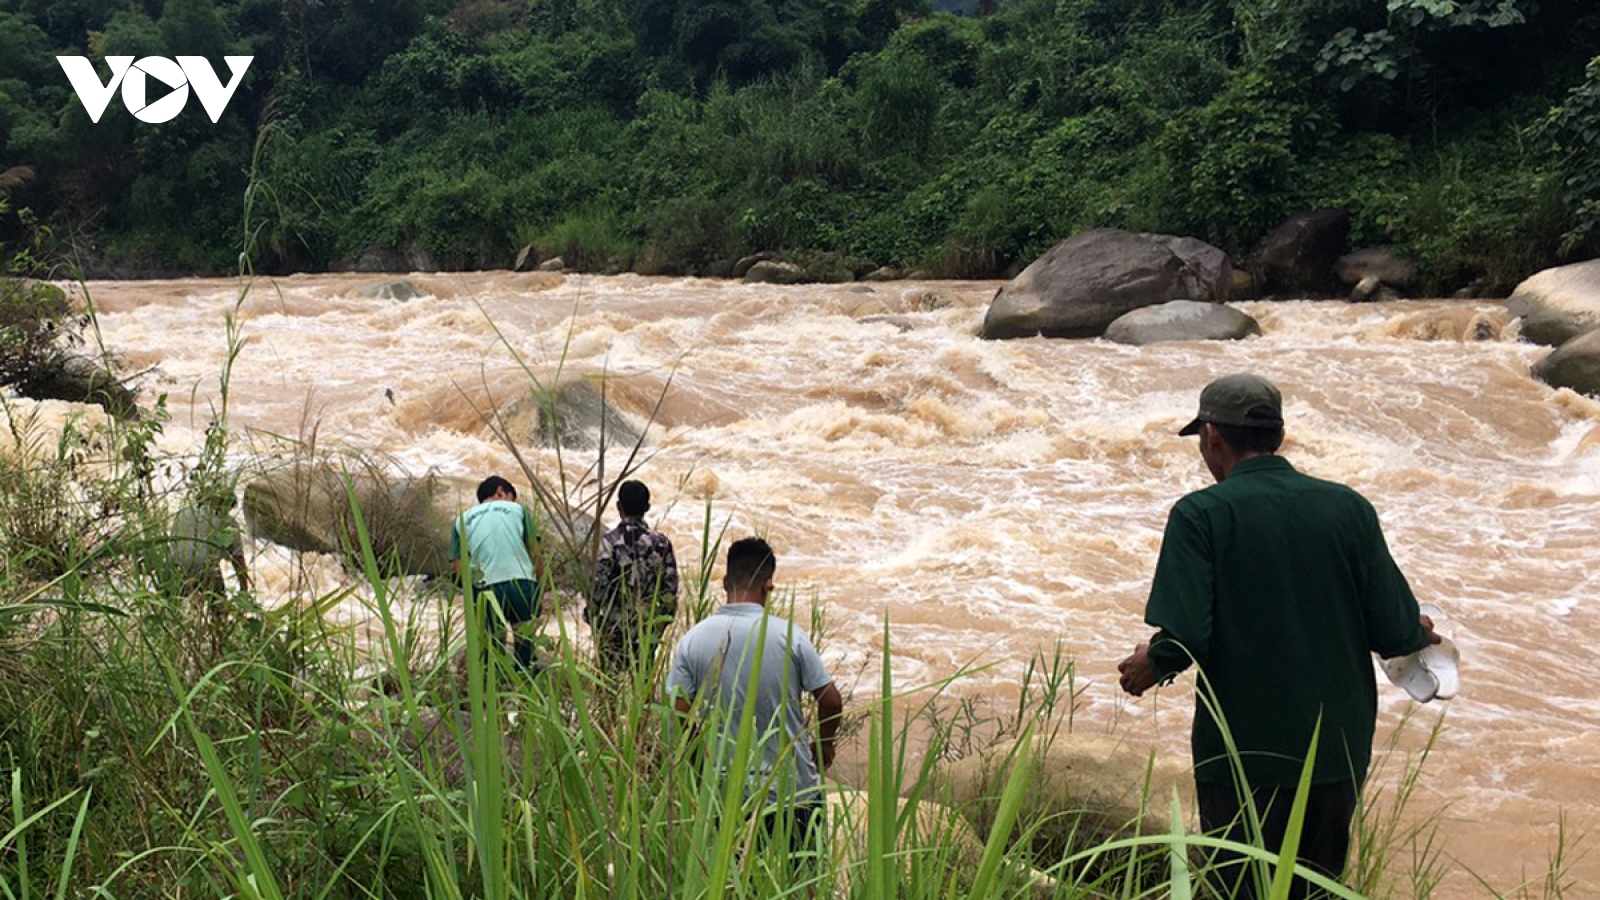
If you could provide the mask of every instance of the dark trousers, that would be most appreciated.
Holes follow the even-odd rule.
[[[816,799],[793,802],[778,809],[770,809],[763,814],[764,834],[770,839],[787,830],[792,855],[818,850],[817,840],[825,823],[825,801]]]
[[[480,587],[479,591],[487,591],[491,596],[486,598],[485,629],[488,646],[504,650],[504,624],[509,624],[513,630],[514,653],[517,666],[524,671],[533,672],[533,641],[516,630],[516,626],[534,619],[539,599],[539,586],[533,580],[513,580]]]
[[[1352,781],[1311,786],[1298,851],[1298,861],[1336,880],[1342,875],[1350,843],[1350,829],[1360,791]],[[1232,785],[1196,784],[1196,789],[1202,827],[1206,832],[1241,843],[1251,843],[1246,816],[1241,810],[1239,794]],[[1288,824],[1295,793],[1294,785],[1262,787],[1252,793],[1266,849],[1276,852],[1281,848]],[[1217,868],[1215,879],[1219,896],[1241,900],[1257,900],[1256,881],[1240,854],[1219,851],[1216,858]],[[1323,897],[1327,894],[1297,876],[1289,895],[1292,900]]]
[[[655,648],[659,643],[666,624],[649,630],[638,624],[619,627],[592,626],[592,634],[594,638],[600,666],[604,671],[617,675],[629,674],[642,660],[648,661],[647,653],[653,654]]]

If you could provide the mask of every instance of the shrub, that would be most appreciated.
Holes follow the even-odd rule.
[[[544,258],[561,257],[568,266],[583,271],[600,271],[609,266],[631,267],[638,245],[627,233],[621,214],[615,208],[595,207],[565,217],[554,226],[541,234],[535,242]]]
[[[1563,254],[1578,255],[1581,248],[1600,249],[1600,56],[1588,63],[1584,80],[1569,91],[1563,103],[1554,109],[1539,123],[1538,132],[1554,148],[1561,195],[1571,216],[1571,226],[1562,236],[1560,249]]]
[[[1201,236],[1239,257],[1291,210],[1289,197],[1296,161],[1318,127],[1318,114],[1287,87],[1254,73],[1238,76],[1218,98],[1202,108],[1174,117],[1158,141],[1171,173],[1168,186],[1169,222],[1185,233]]]

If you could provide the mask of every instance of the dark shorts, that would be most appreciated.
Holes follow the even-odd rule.
[[[485,625],[491,647],[504,647],[504,634],[501,617],[514,629],[519,625],[533,620],[539,605],[540,593],[538,582],[530,580],[514,580],[478,587],[478,591],[487,591],[493,598],[493,605],[485,604]],[[513,633],[513,651],[517,665],[524,671],[535,672],[533,641],[522,633]]]
[[[824,832],[826,802],[820,798],[796,803],[780,808],[770,809],[762,814],[763,833],[769,838],[780,837],[786,830],[792,855],[816,855],[820,849],[820,840]]]
[[[533,619],[539,596],[539,587],[536,581],[529,580],[514,580],[487,585],[486,589],[492,594],[507,622],[513,626]],[[489,614],[493,617],[492,609]]]
[[[1337,881],[1342,875],[1350,843],[1350,828],[1359,800],[1359,789],[1350,781],[1310,787],[1297,859]],[[1242,813],[1238,792],[1230,785],[1196,784],[1196,793],[1203,830],[1240,843],[1249,843],[1247,819]],[[1294,800],[1295,786],[1257,788],[1253,793],[1266,849],[1276,851],[1282,846]],[[1237,854],[1218,852],[1216,881],[1225,888],[1220,896],[1251,900],[1256,897],[1255,880],[1239,862],[1243,857]],[[1302,879],[1295,878],[1289,896],[1293,900],[1329,896]]]

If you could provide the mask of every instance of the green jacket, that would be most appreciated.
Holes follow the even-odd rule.
[[[1239,462],[1225,481],[1182,498],[1171,510],[1146,612],[1146,621],[1160,630],[1151,643],[1151,661],[1164,682],[1195,661],[1201,670],[1192,739],[1197,782],[1226,785],[1233,783],[1223,733],[1210,705],[1219,707],[1252,786],[1295,784],[1320,715],[1321,731],[1313,782],[1363,781],[1370,759],[1377,705],[1372,651],[1386,657],[1408,654],[1425,646],[1417,602],[1389,553],[1373,506],[1351,488],[1299,473],[1281,456],[1264,456]]]

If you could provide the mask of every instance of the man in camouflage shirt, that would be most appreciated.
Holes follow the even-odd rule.
[[[671,542],[664,534],[651,530],[642,518],[650,508],[650,491],[641,481],[631,480],[619,485],[617,507],[621,521],[601,539],[593,585],[583,616],[590,623],[602,668],[615,673],[627,672],[650,653],[676,614],[679,582],[676,560]]]

